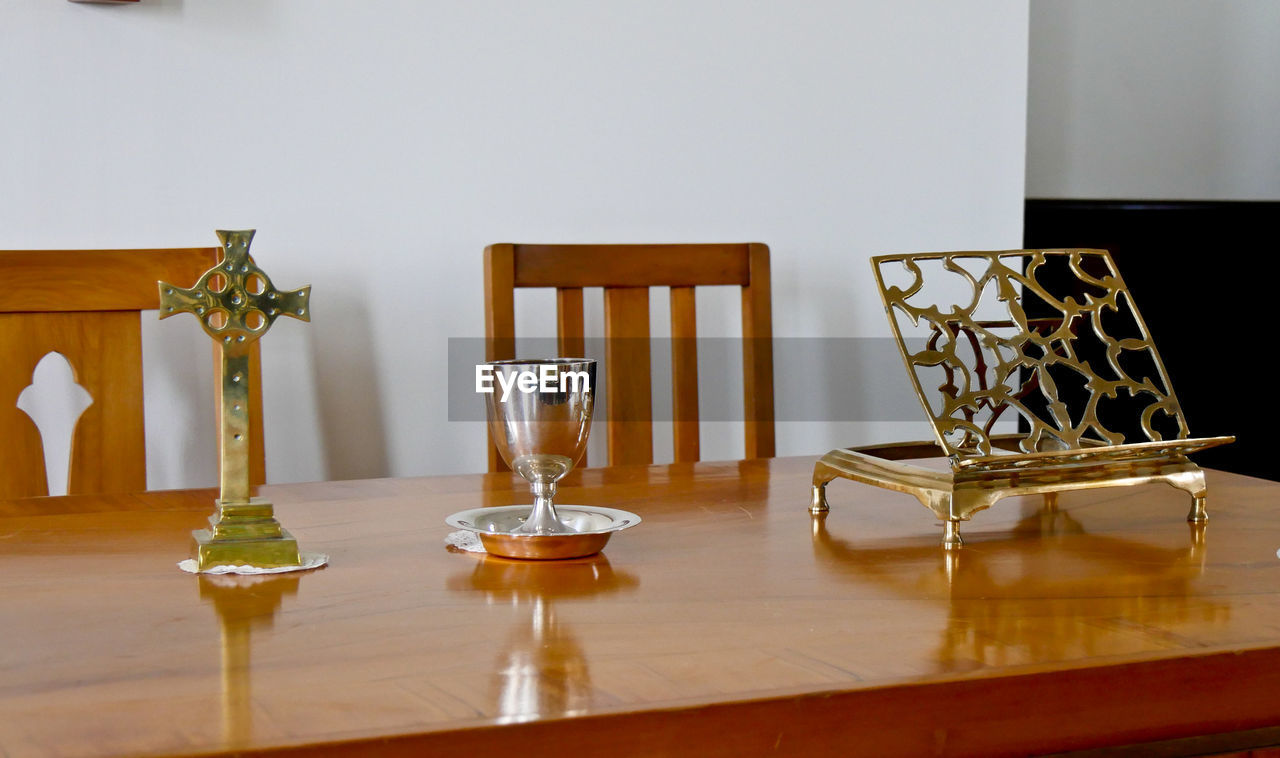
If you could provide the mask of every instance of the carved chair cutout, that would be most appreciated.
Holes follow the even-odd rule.
[[[19,393],[16,406],[27,415],[38,428],[42,440],[49,495],[60,495],[67,493],[67,475],[70,468],[71,443],[72,433],[79,418],[92,403],[92,397],[86,389],[75,382],[74,369],[61,353],[49,352],[39,360],[32,374],[32,383]]]

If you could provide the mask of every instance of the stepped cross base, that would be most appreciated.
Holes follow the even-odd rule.
[[[209,518],[210,528],[192,531],[194,541],[191,557],[196,560],[199,572],[221,565],[247,565],[262,568],[274,568],[300,566],[301,561],[296,540],[274,517],[272,504],[264,499],[254,497],[248,503],[226,504],[216,500],[218,511]]]

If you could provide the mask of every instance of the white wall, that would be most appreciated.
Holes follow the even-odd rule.
[[[866,258],[887,251],[1018,247],[1024,182],[1027,7],[1024,0],[996,2],[678,2],[343,0],[146,0],[131,6],[82,5],[57,0],[0,0],[0,248],[213,244],[215,228],[258,228],[253,251],[280,287],[313,283],[314,323],[279,322],[264,341],[269,479],[279,481],[482,470],[483,428],[446,420],[443,361],[447,338],[482,336],[481,249],[495,241],[765,241],[773,249],[775,334],[780,337],[888,335]],[[193,319],[147,326],[149,473],[153,488],[214,481],[205,339]],[[901,424],[790,423],[779,426],[780,454],[818,454],[833,446],[902,435]],[[867,392],[848,377],[812,376],[805,366],[778,366],[778,393]],[[704,442],[704,457],[741,455],[741,437],[712,432]],[[729,297],[704,305],[703,334],[736,334],[710,318],[735,312]],[[901,365],[861,367],[901,377]]]
[[[1027,191],[1029,197],[1159,199],[1280,199],[1280,4],[1274,0],[1232,0],[1223,3],[1200,0],[1031,0]]]

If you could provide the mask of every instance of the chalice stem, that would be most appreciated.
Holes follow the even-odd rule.
[[[536,500],[528,518],[522,526],[520,531],[539,535],[573,533],[573,530],[564,525],[559,519],[556,513],[553,501],[557,488],[557,484],[555,480],[538,479],[531,483],[531,488]]]

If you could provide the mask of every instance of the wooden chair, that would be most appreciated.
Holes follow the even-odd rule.
[[[94,399],[76,422],[72,440],[68,494],[138,491],[146,489],[140,312],[158,308],[158,279],[190,285],[219,260],[219,247],[172,249],[31,251],[0,251],[0,406],[0,436],[5,454],[0,455],[0,499],[48,495],[43,443],[37,426],[16,404],[19,393],[31,383],[34,366],[49,352],[59,352],[71,364],[75,379]],[[250,435],[252,481],[265,481],[261,424],[255,424]],[[251,418],[261,418],[260,390],[250,398]],[[255,345],[251,371],[260,372]],[[190,339],[208,339],[193,328]],[[258,391],[260,381],[249,385]]]
[[[699,460],[695,294],[695,286],[730,285],[742,287],[742,316],[746,458],[771,457],[775,454],[769,249],[762,243],[692,244],[557,245],[497,244],[485,248],[485,297],[486,359],[495,360],[515,358],[514,289],[536,287],[557,289],[557,331],[560,356],[580,356],[584,353],[583,322],[583,287],[603,287],[606,347],[605,388],[609,422],[607,433],[609,464],[653,463],[649,338],[649,287],[670,286],[674,435],[674,455],[677,462]],[[492,472],[505,469],[490,438],[489,467]]]

